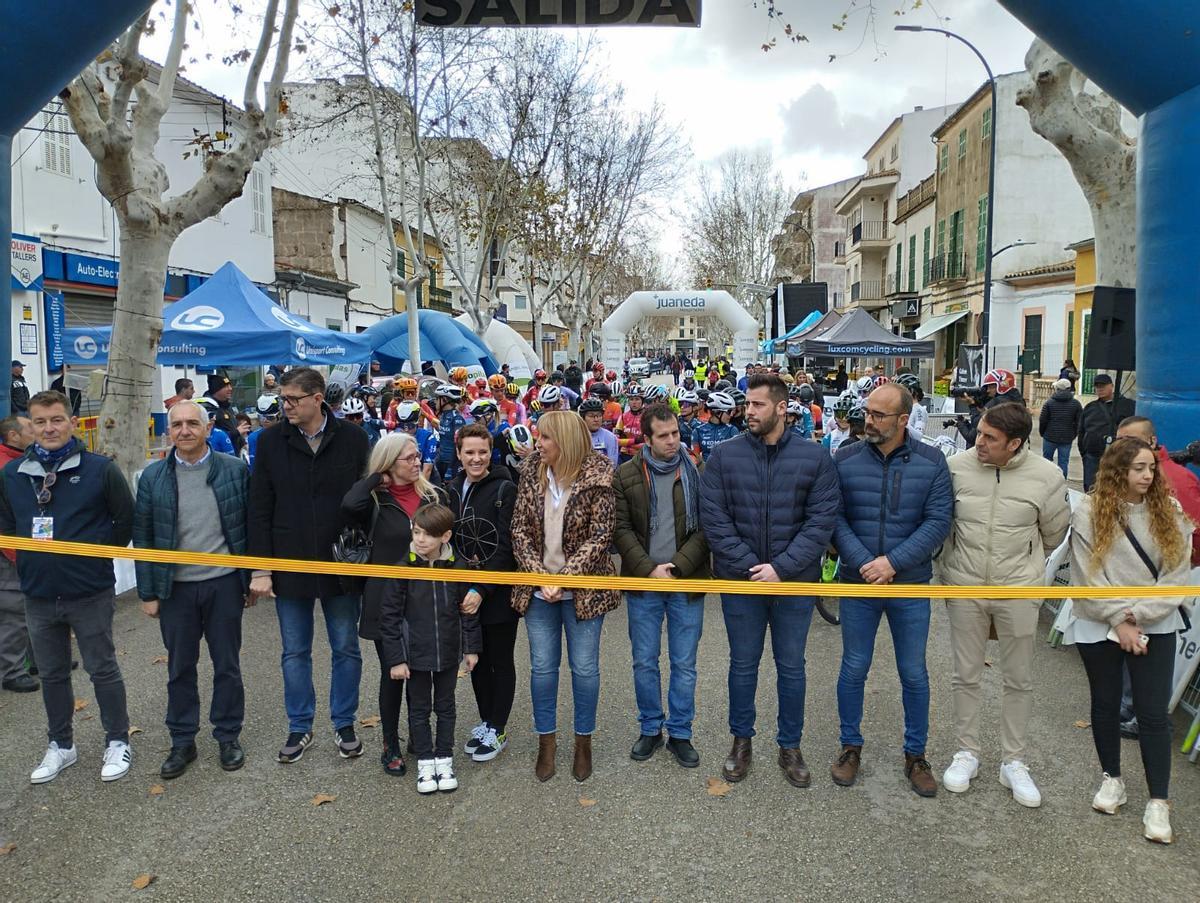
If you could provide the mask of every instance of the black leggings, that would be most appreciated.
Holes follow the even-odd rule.
[[[512,621],[503,623],[482,625],[482,646],[477,664],[471,674],[473,688],[482,721],[486,722],[499,733],[503,733],[510,715],[515,695],[516,679],[514,652],[519,621]]]
[[[382,641],[374,640],[380,666],[380,679],[378,700],[382,738],[385,745],[398,743],[400,711],[405,692],[405,680],[393,680],[390,676],[390,669],[385,660]]]
[[[1077,644],[1087,675],[1091,691],[1091,716],[1093,736],[1101,766],[1111,776],[1120,776],[1120,715],[1123,667],[1127,664],[1132,685],[1134,712],[1138,721],[1138,737],[1149,793],[1152,799],[1168,799],[1171,762],[1171,727],[1167,709],[1172,691],[1176,634],[1150,634],[1146,655],[1134,655],[1124,652],[1117,643],[1110,641]]]

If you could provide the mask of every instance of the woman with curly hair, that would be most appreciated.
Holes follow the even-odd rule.
[[[1119,720],[1123,668],[1128,665],[1139,732],[1140,747],[1150,797],[1143,820],[1145,838],[1167,844],[1173,839],[1169,818],[1170,726],[1167,710],[1172,688],[1176,632],[1185,626],[1177,598],[1075,599],[1075,622],[1067,629],[1064,642],[1077,644],[1091,689],[1091,719],[1094,742],[1103,771],[1102,783],[1092,802],[1094,810],[1113,815],[1127,800],[1125,784],[1121,777]],[[1188,573],[1190,536],[1193,526],[1172,497],[1151,445],[1137,438],[1116,439],[1101,457],[1095,485],[1072,515],[1071,552],[1072,583],[1085,586],[1145,586],[1185,584]]]

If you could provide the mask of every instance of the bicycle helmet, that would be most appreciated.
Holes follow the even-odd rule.
[[[805,407],[797,400],[792,400],[787,403],[786,414],[790,417],[801,417]]]
[[[799,385],[792,384],[787,386],[787,394],[790,399],[799,398]]]
[[[561,371],[556,370],[549,375],[549,383],[565,383],[565,374]]]
[[[519,448],[532,448],[534,444],[534,439],[532,434],[528,427],[522,424],[515,424],[506,431],[510,447],[515,451]]]
[[[501,374],[493,374],[487,381],[487,385],[493,390],[499,392],[505,391],[506,385],[506,378]]]
[[[872,377],[863,376],[857,379],[853,385],[859,397],[865,397],[874,387],[874,381]]]
[[[732,387],[731,381],[724,379],[719,379],[713,387],[713,391],[724,392],[728,392]]]
[[[400,402],[395,409],[395,416],[398,423],[406,425],[414,424],[419,421],[421,414],[421,409],[419,404],[415,402]]]
[[[636,383],[630,383],[625,392],[627,398],[631,399],[636,398],[643,398],[643,391],[641,386]]]
[[[896,376],[894,382],[899,385],[907,389],[911,392],[921,388],[920,381],[916,374],[910,373],[905,373]]]
[[[493,414],[498,411],[498,407],[494,400],[490,398],[479,398],[472,402],[469,407],[469,411],[472,417],[478,418],[486,414]]]
[[[877,388],[883,385],[889,384],[893,381],[885,375],[875,376],[872,387]]]
[[[695,406],[700,403],[700,399],[698,393],[686,390],[675,397],[680,405],[690,405]]]
[[[694,379],[695,375],[694,370],[689,369],[683,371],[683,379]]]
[[[588,389],[588,396],[600,399],[608,399],[611,395],[611,391],[608,385],[602,382],[596,382]]]
[[[441,400],[451,401],[456,404],[462,401],[463,397],[463,390],[458,386],[444,383],[437,386],[435,390],[435,397]]]
[[[744,406],[746,403],[746,395],[741,391],[736,389],[728,393],[733,400],[736,406]]]
[[[601,362],[598,361],[593,364],[592,371],[599,374],[604,372],[604,367]]]
[[[561,390],[555,385],[548,385],[543,387],[539,390],[537,400],[544,406],[556,406],[561,402],[562,394]]]
[[[864,425],[866,418],[866,405],[861,399],[853,405],[845,415],[845,419],[852,425]]]
[[[403,392],[406,391],[418,391],[418,382],[413,377],[398,377],[393,380],[393,388]]]
[[[461,366],[458,366],[451,369],[449,374],[450,379],[457,383],[465,383],[468,377],[468,372],[466,368]]]
[[[536,369],[533,375],[535,380],[540,379],[546,379],[547,375],[546,371],[542,369]]]
[[[665,386],[656,384],[645,387],[644,396],[647,403],[650,403],[665,400],[668,396],[668,391]]]
[[[338,383],[328,384],[324,393],[324,401],[332,408],[337,408],[345,399],[345,389]]]
[[[356,397],[350,397],[343,402],[342,407],[342,411],[345,416],[365,416],[366,411],[366,407],[363,401]]]
[[[982,382],[982,386],[995,385],[998,394],[1002,394],[1014,388],[1016,383],[1014,374],[1007,370],[998,368],[989,370],[984,376]]]
[[[617,380],[618,376],[617,372],[611,369],[605,372],[605,380],[610,383],[611,383]]]
[[[366,531],[359,527],[347,527],[341,531],[332,546],[331,553],[334,561],[341,563],[365,564],[369,561],[372,550],[372,540]]]
[[[675,386],[670,392],[671,397],[678,401],[688,390],[682,386]]]
[[[623,384],[617,378],[610,381],[608,388],[611,396],[616,397],[623,395],[625,390]]]
[[[542,412],[543,408],[542,402],[535,398],[529,402],[528,409],[531,414],[538,415]]]
[[[724,392],[713,392],[709,394],[706,404],[709,410],[724,413],[731,412],[735,408],[736,404],[732,396]]]
[[[521,393],[521,388],[517,383],[514,382],[508,383],[504,390],[506,396],[511,399],[514,399],[519,397]]]
[[[488,383],[486,379],[482,377],[475,379],[475,385],[477,389],[485,389],[488,387]]]
[[[832,410],[836,416],[841,416],[844,420],[847,414],[858,402],[858,398],[847,398],[844,394],[835,400],[832,406]]]
[[[702,388],[697,390],[695,394],[701,402],[705,402],[710,396],[710,389]]]
[[[603,413],[604,409],[604,402],[597,398],[588,398],[581,402],[577,410],[581,417],[589,413]]]
[[[797,387],[797,395],[799,402],[806,405],[812,404],[815,399],[815,392],[811,385],[806,384],[802,384]]]
[[[280,404],[277,395],[263,394],[256,400],[256,409],[260,418],[273,419],[277,418],[280,413]]]

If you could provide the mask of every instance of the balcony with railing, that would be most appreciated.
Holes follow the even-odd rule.
[[[850,227],[847,237],[849,247],[852,249],[861,245],[870,247],[883,242],[885,246],[888,241],[887,230],[887,223],[883,221],[865,220]]]
[[[931,175],[907,193],[897,201],[895,222],[899,222],[920,207],[935,199],[936,193],[936,175]]]
[[[958,280],[965,280],[968,276],[966,254],[943,254],[931,258],[930,267],[929,282],[934,283]]]
[[[842,292],[832,292],[830,295],[832,309],[836,309],[844,307],[846,303],[846,295]]]
[[[864,307],[870,306],[874,302],[879,302],[883,300],[883,280],[862,280],[851,284],[850,301]]]
[[[844,241],[835,241],[833,255],[835,263],[844,263],[847,255],[847,243]]]

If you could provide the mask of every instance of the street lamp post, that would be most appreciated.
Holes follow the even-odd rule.
[[[990,325],[991,303],[992,246],[997,124],[997,103],[995,78],[989,65],[979,50],[962,36],[944,29],[913,25],[897,25],[894,30],[906,32],[929,32],[938,33],[957,40],[967,46],[977,57],[986,71],[990,87],[991,103],[991,132],[989,144],[989,155],[986,235],[985,239],[986,247],[983,294],[983,310],[981,320],[981,339],[983,346],[985,371],[990,367]]]

